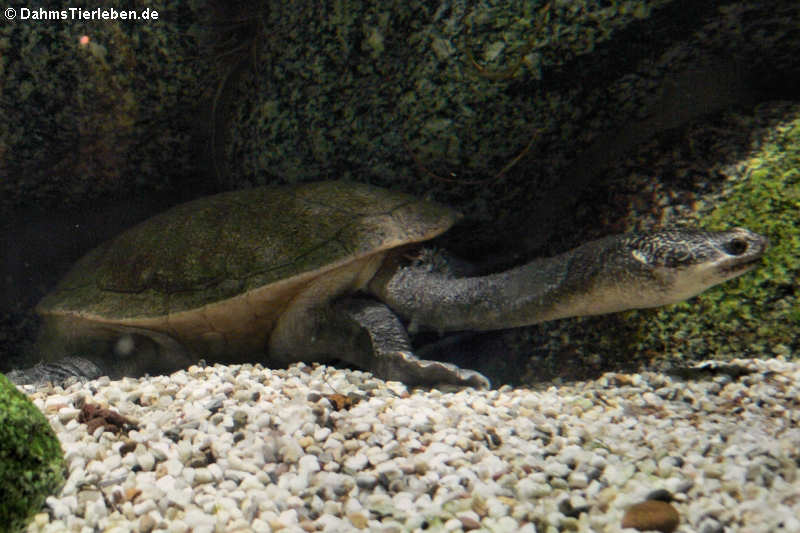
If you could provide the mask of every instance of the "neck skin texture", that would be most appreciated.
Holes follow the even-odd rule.
[[[617,235],[590,242],[557,256],[538,260],[501,273],[478,277],[456,279],[430,272],[423,266],[400,266],[395,259],[389,259],[369,284],[369,289],[397,313],[411,322],[410,330],[423,326],[441,331],[501,329],[529,325],[560,318],[609,313],[628,309],[654,307],[685,300],[716,284],[746,272],[763,254],[767,242],[763,237],[743,229],[737,228],[724,232],[702,232],[694,230],[669,230],[643,235]]]
[[[429,272],[423,267],[397,267],[392,264],[379,273],[370,285],[370,289],[391,308],[412,323],[442,331],[459,330],[490,330],[528,325],[564,317],[618,311],[611,301],[602,306],[595,298],[583,298],[579,295],[589,289],[589,280],[596,277],[597,272],[586,271],[587,264],[582,259],[598,247],[585,245],[579,248],[552,258],[541,259],[507,271],[487,276],[455,279],[436,273]]]

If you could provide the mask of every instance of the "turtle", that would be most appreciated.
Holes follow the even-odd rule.
[[[660,231],[614,235],[586,243],[570,251],[488,276],[456,277],[411,260],[412,249],[450,229],[462,216],[455,210],[430,200],[366,184],[344,181],[323,181],[313,183],[261,187],[220,193],[181,204],[142,222],[84,255],[36,308],[43,323],[35,347],[40,363],[15,375],[15,381],[108,375],[113,378],[169,373],[202,360],[226,363],[261,362],[276,368],[296,362],[341,361],[383,377],[416,386],[452,385],[485,388],[491,386],[483,374],[448,363],[418,358],[413,352],[407,327],[448,331],[505,329],[561,318],[659,306],[683,300],[751,269],[766,251],[767,239],[742,227],[719,232],[674,228]]]

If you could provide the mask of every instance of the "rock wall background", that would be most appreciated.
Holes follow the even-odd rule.
[[[752,180],[747,170],[761,142],[794,120],[794,108],[779,103],[797,99],[800,5],[791,0],[702,3],[674,0],[616,2],[612,7],[596,2],[497,2],[295,2],[289,11],[279,2],[141,2],[161,14],[157,24],[6,21],[0,29],[0,248],[0,360],[11,365],[36,331],[31,307],[82,253],[138,220],[184,199],[228,189],[314,179],[355,179],[427,195],[464,211],[464,223],[439,243],[487,269],[504,267],[534,256],[555,253],[602,234],[690,220],[701,225],[733,224],[733,218],[699,218],[705,197],[718,204],[732,180]],[[784,180],[770,189],[776,197],[793,197],[797,182]],[[487,343],[511,344],[524,358],[534,348],[488,335]],[[782,281],[764,301],[775,302],[788,290]],[[755,231],[774,229],[758,217],[749,221]],[[796,201],[779,207],[791,220]]]

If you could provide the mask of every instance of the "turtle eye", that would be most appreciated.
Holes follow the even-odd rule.
[[[725,251],[729,254],[734,256],[738,256],[744,254],[748,249],[748,243],[744,239],[738,238],[734,238],[727,242],[723,247]]]

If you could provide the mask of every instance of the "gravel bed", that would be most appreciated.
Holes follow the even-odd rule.
[[[491,391],[410,391],[402,384],[377,380],[367,373],[300,364],[285,370],[270,370],[257,365],[195,367],[167,376],[113,381],[102,379],[61,389],[27,391],[50,420],[62,443],[69,467],[69,478],[60,495],[47,499],[47,508],[30,524],[28,532],[93,531],[243,532],[366,531],[617,532],[626,508],[661,488],[672,493],[681,521],[677,531],[687,533],[800,531],[800,408],[800,365],[779,359],[731,361],[678,377],[656,373],[608,374],[596,380],[533,390],[505,388]],[[78,419],[84,405],[107,407],[133,422],[116,433],[101,425],[91,435]]]

